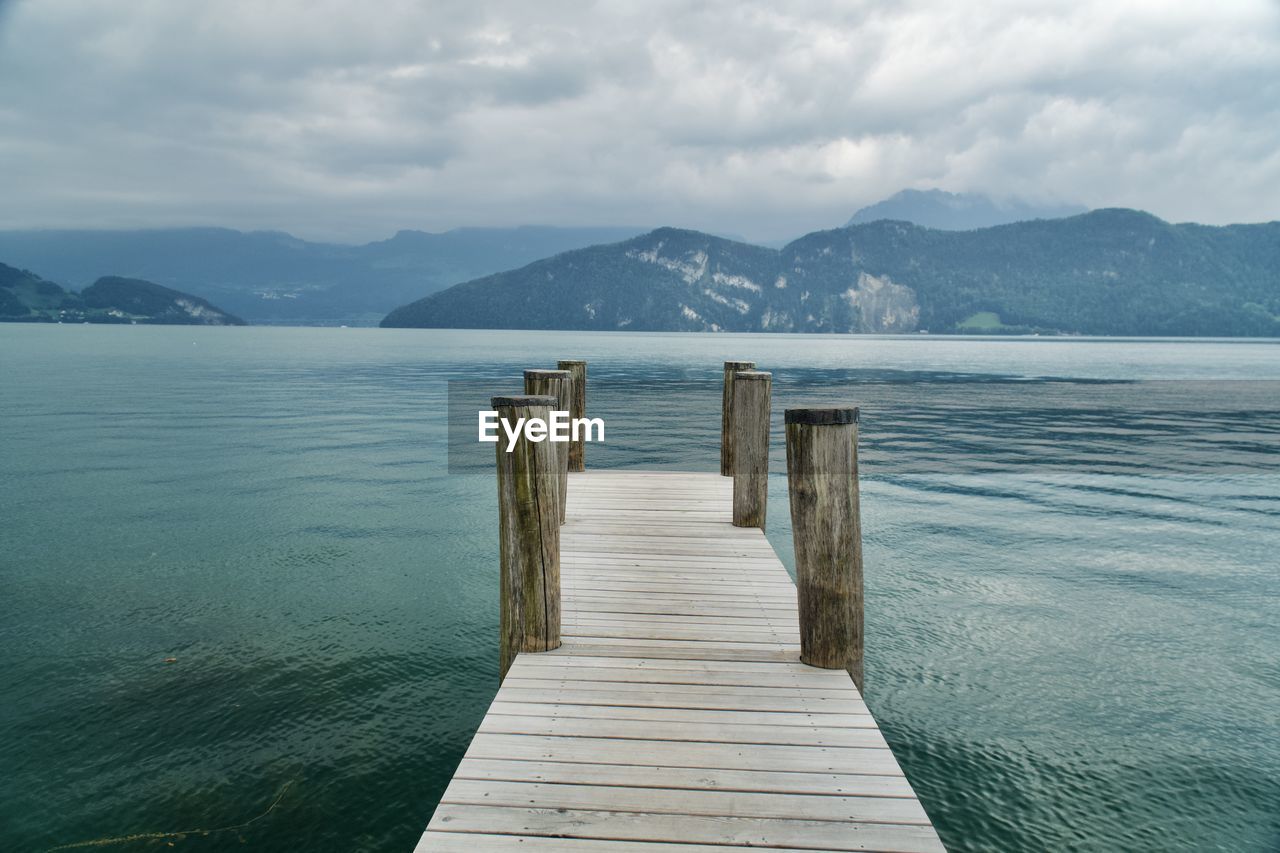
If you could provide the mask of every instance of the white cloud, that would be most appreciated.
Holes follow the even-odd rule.
[[[767,2],[390,2],[370,8],[348,3],[31,0],[0,6],[0,227],[206,224],[287,229],[306,236],[368,239],[401,227],[440,229],[466,224],[560,223],[673,224],[769,239],[842,223],[853,209],[909,185],[1089,204],[1138,206],[1174,220],[1245,221],[1280,217],[1280,7],[1265,0],[1204,5],[1136,2],[989,3],[799,2],[780,7]]]

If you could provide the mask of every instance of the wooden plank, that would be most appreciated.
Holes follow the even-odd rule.
[[[762,609],[755,613],[733,604],[716,607],[701,608],[695,605],[667,604],[655,604],[646,609],[627,610],[616,600],[601,600],[600,607],[589,616],[581,615],[588,612],[575,607],[567,612],[567,618],[582,619],[604,619],[611,618],[643,620],[650,618],[674,620],[691,620],[699,624],[712,626],[734,621],[759,622],[770,625],[790,627],[794,623],[785,611],[766,612]]]
[[[756,549],[735,544],[720,547],[709,543],[703,545],[668,543],[659,540],[643,548],[635,545],[615,544],[605,537],[596,537],[588,541],[574,543],[572,554],[579,562],[584,559],[601,561],[614,557],[624,557],[628,555],[637,555],[655,557],[666,557],[678,562],[695,562],[700,559],[707,564],[732,565],[738,560],[756,559],[763,562],[769,559]]]
[[[901,776],[902,772],[889,749],[870,747],[832,747],[760,744],[680,742],[675,741],[521,735],[483,732],[475,736],[465,756],[492,759],[552,760],[646,766],[657,765],[745,770],[768,768],[778,772],[851,773]]]
[[[745,558],[728,566],[721,558],[699,562],[691,558],[641,557],[632,555],[620,558],[598,559],[586,559],[574,555],[561,559],[563,564],[578,572],[594,570],[596,574],[612,575],[617,571],[642,572],[672,572],[725,582],[741,584],[758,580],[768,583],[783,583],[790,579],[776,575],[776,567],[768,561]]]
[[[709,628],[738,628],[751,627],[792,629],[785,619],[724,614],[713,615],[683,612],[673,609],[672,612],[662,613],[642,612],[634,613],[609,611],[589,616],[579,616],[580,611],[572,611],[565,619],[565,624],[572,622],[588,627],[595,624],[616,624],[607,621],[613,616],[624,626],[635,627],[665,625],[676,627],[689,624]]]
[[[588,738],[601,738],[709,743],[764,744],[874,748],[888,748],[882,736],[876,728],[803,727],[740,723],[736,724],[683,722],[679,726],[660,721],[636,720],[613,717],[601,719],[546,716],[509,716],[490,711],[482,721],[479,732],[491,733]]]
[[[756,550],[765,550],[768,546],[768,540],[760,536],[754,536],[740,528],[718,527],[723,519],[715,518],[716,524],[700,524],[695,526],[686,522],[699,521],[698,514],[718,515],[710,511],[683,507],[663,512],[684,517],[685,522],[677,522],[678,526],[657,528],[633,528],[620,533],[609,535],[609,539],[618,543],[635,544],[642,546],[654,544],[665,540],[673,543],[694,545],[711,542],[738,545]],[[565,524],[565,533],[578,538],[585,538],[591,535],[590,527],[594,522],[589,520],[585,522],[571,522]],[[628,515],[614,512],[602,511],[600,518],[602,523],[616,526]],[[652,514],[647,511],[633,514],[636,518],[652,519]]]
[[[712,617],[702,614],[693,617],[676,614],[651,613],[608,610],[601,612],[575,609],[562,616],[565,622],[571,617],[584,624],[594,623],[624,627],[651,627],[659,625],[666,625],[672,628],[689,627],[701,627],[709,629],[733,628],[735,622],[749,628],[756,627],[766,630],[770,628],[783,628],[789,631],[796,631],[793,620],[784,616],[769,616],[761,612],[754,613],[743,608],[737,614]]]
[[[794,602],[794,596],[781,592],[764,591],[738,592],[728,585],[704,583],[694,584],[682,584],[682,589],[689,593],[700,593],[709,598],[738,601],[769,601],[781,604]],[[661,593],[671,588],[671,584],[664,584],[660,581],[599,580],[591,582],[580,582],[570,574],[562,583],[562,589],[565,593],[578,591],[587,588],[599,591],[609,590],[617,592],[644,593],[652,592]]]
[[[918,802],[909,798],[792,794],[777,797],[771,793],[697,790],[670,790],[659,787],[606,786],[497,780],[475,780],[455,778],[441,798],[444,803],[524,807],[582,809],[598,811],[812,820],[868,822],[927,825],[928,820]]]
[[[577,553],[562,557],[562,564],[567,565],[569,574],[594,570],[595,574],[613,574],[615,570],[634,573],[670,571],[685,574],[695,573],[703,578],[725,584],[736,585],[748,591],[757,577],[769,583],[783,583],[791,579],[784,573],[776,574],[778,567],[765,560],[745,555],[716,557],[702,555],[644,554],[632,550],[609,553],[597,552],[589,555]]]
[[[562,559],[577,564],[585,562],[595,562],[605,565],[634,565],[679,564],[711,571],[719,570],[732,571],[740,567],[738,562],[729,563],[719,554],[696,554],[684,551],[673,554],[655,553],[643,547],[613,548],[594,556],[589,555],[592,542],[599,542],[610,534],[601,534],[593,537],[591,541],[583,542],[583,549],[562,553]],[[751,556],[743,557],[742,566],[756,569],[774,576],[777,568],[776,557],[770,557],[752,548],[742,549],[751,551]],[[713,548],[722,540],[706,539],[702,543]],[[655,544],[666,540],[654,537]]]
[[[620,613],[618,620],[584,618],[563,621],[565,632],[578,634],[599,633],[610,636],[647,637],[701,641],[738,641],[742,642],[769,641],[792,644],[798,643],[798,633],[794,627],[767,620],[756,620],[740,623],[722,620],[710,623],[694,621],[676,621],[658,619],[633,618]]]
[[[633,641],[627,645],[605,645],[566,636],[561,648],[597,655],[609,655],[622,658],[629,657],[660,657],[731,661],[789,661],[795,659],[796,653],[789,648],[765,649],[734,649],[704,646],[697,648],[674,646],[653,646],[644,641]]]
[[[793,628],[786,616],[772,616],[733,610],[727,607],[720,613],[691,612],[686,608],[671,607],[667,612],[653,610],[632,612],[612,609],[590,612],[575,609],[564,614],[564,623],[575,622],[586,625],[599,623],[616,624],[609,621],[614,619],[623,624],[636,623],[631,626],[669,624],[673,626],[689,624],[711,627],[724,627],[765,626]],[[617,605],[605,604],[606,609]]]
[[[643,604],[646,597],[633,595],[636,591],[654,591],[658,594],[676,584],[686,589],[686,600],[695,593],[699,595],[701,602],[723,605],[728,604],[744,605],[749,608],[758,608],[768,603],[773,609],[786,610],[789,616],[794,614],[794,596],[780,590],[776,593],[760,591],[751,596],[738,594],[732,586],[725,584],[716,585],[667,580],[660,578],[647,579],[636,577],[609,580],[573,579],[562,586],[562,590],[571,590],[574,598],[589,586],[595,595],[607,592],[632,594],[628,600],[627,596],[618,596],[633,605]]]
[[[715,519],[718,524],[707,524],[689,513],[713,513],[688,507],[666,511],[674,515],[684,515],[684,520],[659,528],[643,528],[633,527],[608,535],[619,542],[636,543],[642,545],[664,540],[694,544],[708,542],[735,543],[755,549],[767,544],[767,540],[744,533],[743,529],[717,526],[721,519]],[[596,528],[624,527],[623,520],[630,515],[639,518],[652,519],[650,512],[624,513],[602,510],[597,518],[586,516],[565,524],[565,532],[578,537],[600,535],[601,531]]]
[[[791,659],[795,659],[794,644],[783,644],[768,642],[741,642],[736,641],[709,642],[710,646],[721,649],[735,649],[747,651],[782,651]],[[679,639],[647,638],[642,642],[645,647],[664,647],[683,650],[687,652],[701,652],[709,643]],[[637,641],[631,638],[623,638],[600,635],[591,632],[577,631],[572,636],[575,640],[588,641],[596,645],[613,645],[631,648],[638,645]],[[693,658],[698,658],[700,654],[689,654]]]
[[[666,690],[651,689],[623,694],[609,689],[592,689],[588,683],[580,687],[526,689],[521,687],[504,687],[501,700],[513,703],[556,703],[604,706],[622,713],[635,708],[701,709],[843,715],[860,713],[861,703],[851,701],[844,696],[792,695],[777,691],[769,693],[746,691],[733,693],[693,692],[670,692]]]
[[[774,583],[783,583],[791,579],[786,574],[773,574],[777,568],[764,559],[742,554],[718,556],[696,555],[685,552],[680,554],[658,553],[642,553],[634,548],[612,552],[599,550],[592,553],[576,552],[562,559],[574,571],[595,569],[600,573],[611,574],[611,570],[648,571],[676,570],[685,573],[696,572],[708,578],[730,583],[736,582],[745,588],[750,588],[746,583],[747,577],[766,576]]]
[[[737,622],[748,624],[759,622],[776,625],[789,625],[793,623],[786,613],[772,614],[740,608],[725,607],[721,608],[670,605],[665,607],[653,606],[646,609],[631,610],[615,602],[605,602],[600,607],[589,610],[575,607],[562,613],[565,620],[574,619],[580,620],[617,618],[622,619],[688,621],[698,624],[711,625],[727,624]]]
[[[823,678],[832,685],[844,685],[845,681],[835,672],[817,670],[794,661],[775,663],[710,664],[704,661],[650,660],[641,659],[626,661],[621,661],[581,654],[563,648],[538,655],[526,655],[519,659],[522,672],[537,667],[550,667],[558,669],[564,666],[600,666],[618,668],[653,668],[665,670],[732,671],[762,673],[775,673],[784,672]],[[562,662],[556,658],[568,658]]]
[[[718,557],[705,555],[649,553],[631,549],[614,551],[577,552],[562,556],[562,562],[568,566],[570,572],[595,569],[599,573],[611,574],[613,570],[637,571],[677,571],[683,573],[696,572],[704,577],[724,583],[735,583],[749,590],[748,578],[762,577],[776,583],[791,580],[784,572],[778,574],[778,566],[763,558],[740,554],[736,556],[728,555]]]
[[[692,626],[681,628],[666,625],[655,630],[651,627],[628,627],[624,626],[608,627],[598,625],[564,624],[564,634],[578,637],[591,636],[644,639],[653,638],[719,643],[729,642],[748,643],[771,639],[797,645],[800,637],[795,629],[770,629],[766,627],[739,630]]]
[[[945,850],[930,827],[913,825],[682,815],[660,815],[620,812],[463,805],[442,802],[430,825],[453,832],[502,832],[509,834],[683,843],[714,843],[744,847],[791,847],[836,851],[880,851],[884,853],[938,853]]]
[[[792,598],[784,595],[754,598],[741,598],[733,603],[740,606],[740,612],[750,613],[755,611],[757,615],[764,615],[761,605],[766,602],[773,604],[773,610],[781,610],[785,615],[787,624],[795,626],[795,610],[791,606]],[[662,578],[650,579],[632,578],[620,579],[623,583],[644,585],[670,588],[674,585],[694,587],[695,582],[678,578]],[[576,593],[591,583],[591,579],[575,578],[572,585],[576,605]],[[615,583],[611,580],[597,580],[598,585],[605,585]],[[614,590],[614,592],[627,592],[627,590]],[[690,588],[690,593],[699,591]],[[581,612],[578,607],[573,607],[577,612]],[[698,581],[699,585],[704,581]]]
[[[709,568],[685,562],[624,563],[612,562],[585,562],[569,561],[562,564],[570,577],[576,580],[644,579],[649,580],[657,579],[677,585],[688,583],[711,583],[724,587],[724,592],[740,591],[762,587],[776,587],[778,592],[790,592],[790,597],[795,598],[794,587],[788,587],[785,578],[779,578],[746,564],[734,569]]]
[[[578,612],[587,611],[604,612],[657,613],[671,612],[714,615],[753,614],[758,613],[769,619],[783,619],[794,622],[795,607],[785,602],[773,603],[748,600],[737,602],[720,599],[711,602],[700,596],[676,596],[668,593],[660,596],[647,596],[640,600],[624,595],[600,592],[575,593],[563,612]]]
[[[835,685],[792,683],[781,682],[769,685],[753,685],[745,683],[750,678],[716,678],[714,683],[704,683],[696,678],[663,678],[607,680],[575,675],[566,671],[540,677],[525,675],[509,678],[513,686],[525,689],[594,689],[615,691],[620,698],[629,694],[656,691],[672,693],[719,694],[750,694],[778,696],[823,697],[842,700],[852,703],[861,703],[860,695]]]
[[[663,787],[672,789],[719,790],[797,794],[896,797],[914,797],[914,793],[905,778],[900,776],[825,773],[781,772],[766,770],[735,770],[657,766],[590,764],[555,761],[517,761],[467,758],[461,761],[454,778],[477,779],[493,779],[616,786]]]
[[[597,516],[588,516],[564,524],[565,532],[582,539],[594,536],[636,543],[642,547],[646,544],[656,544],[665,539],[686,540],[686,544],[709,543],[730,543],[758,549],[768,541],[745,535],[738,528],[718,527],[725,521],[714,513],[695,509],[679,509],[661,513],[677,517],[659,527],[638,527],[631,523],[637,521],[654,521],[657,517],[650,511],[634,513],[603,511]]]
[[[770,639],[773,643],[771,649],[775,651],[786,651],[796,644],[794,629],[779,626],[777,622],[763,621],[750,625],[735,624],[711,625],[705,623],[683,626],[705,631],[715,629],[715,635],[710,638],[699,636],[680,640],[673,634],[667,634],[667,630],[676,631],[682,626],[656,622],[649,624],[628,624],[624,621],[618,628],[623,630],[640,632],[632,638],[639,645],[658,643],[677,642],[689,649],[704,648],[706,642],[724,641],[726,649],[731,641],[737,649],[745,644],[737,641],[744,637],[750,636],[753,640]],[[564,632],[566,637],[584,641],[588,635],[606,636],[613,640],[620,638],[608,625],[589,621],[579,622],[569,620],[565,622]],[[788,653],[782,662],[794,662],[796,655]],[[748,632],[739,637],[730,636],[729,632]],[[619,614],[621,619],[626,619],[626,614]],[[699,659],[698,655],[690,655],[694,659]],[[604,656],[616,657],[615,653]]]
[[[516,678],[549,678],[553,671],[556,677],[602,682],[659,683],[713,685],[739,685],[753,689],[772,686],[791,687],[814,687],[822,689],[847,691],[849,696],[857,696],[856,691],[849,689],[847,675],[842,679],[838,671],[786,666],[761,667],[744,670],[740,668],[729,669],[706,665],[668,666],[657,660],[639,665],[606,661],[598,662],[590,658],[563,656],[556,666],[524,663],[527,656],[520,656],[507,677]]]
[[[511,686],[527,690],[576,690],[589,689],[615,692],[621,702],[632,694],[643,694],[648,692],[685,693],[704,695],[725,695],[793,696],[805,698],[821,697],[841,700],[853,707],[863,707],[860,695],[836,685],[798,684],[761,686],[726,680],[722,683],[712,684],[697,683],[695,679],[665,681],[657,680],[629,680],[609,681],[574,677],[570,670],[557,670],[531,674],[526,673],[511,679]],[[758,661],[732,661],[736,663]]]
[[[415,853],[537,853],[634,853],[730,853],[743,850],[741,846],[682,844],[677,847],[663,842],[624,841],[525,835],[501,835],[486,833],[430,831],[421,838]],[[769,853],[813,853],[813,849],[786,848],[772,847]]]
[[[760,550],[756,545],[748,545],[734,540],[704,539],[699,543],[673,543],[666,538],[654,537],[647,543],[616,543],[612,534],[578,535],[572,551],[562,552],[562,558],[576,564],[592,561],[603,566],[622,565],[646,566],[664,564],[673,564],[712,571],[719,570],[732,571],[740,566],[773,574],[778,568],[777,559]],[[781,579],[790,577],[784,572],[773,575]],[[729,556],[736,556],[738,560],[729,560]]]
[[[776,581],[757,581],[746,572],[734,577],[722,577],[678,568],[656,569],[619,568],[613,571],[607,571],[594,567],[571,567],[570,580],[576,589],[593,588],[619,582],[628,583],[659,584],[665,587],[677,585],[689,591],[709,591],[712,595],[731,594],[747,585],[757,596],[766,593],[785,601],[790,601],[795,598],[794,588]]]
[[[623,719],[683,723],[693,722],[724,725],[751,724],[759,725],[834,728],[876,728],[876,723],[869,714],[836,713],[816,714],[809,712],[752,712],[735,707],[731,709],[653,708],[612,705],[608,706],[547,701],[513,701],[504,698],[493,702],[488,713],[509,716],[545,716],[555,718]]]
[[[632,626],[666,624],[674,626],[688,624],[716,627],[769,625],[793,627],[792,620],[786,617],[770,616],[764,613],[745,609],[718,614],[699,613],[694,614],[651,612],[623,610],[575,609],[562,613],[565,621],[572,619],[581,623],[628,624]]]
[[[587,606],[597,601],[624,602],[639,611],[648,606],[669,605],[755,608],[780,614],[795,615],[795,602],[788,599],[767,600],[735,595],[719,595],[714,598],[693,593],[682,593],[670,590],[638,598],[623,591],[592,590],[588,591],[576,591],[570,600],[570,607]]]
[[[721,575],[698,572],[696,568],[684,565],[672,565],[659,567],[580,565],[570,564],[561,579],[564,585],[573,584],[576,594],[595,596],[608,591],[611,586],[623,584],[661,585],[659,595],[664,597],[695,598],[714,604],[723,599],[753,602],[763,599],[777,600],[780,606],[795,612],[796,600],[794,588],[779,582],[757,583],[748,571],[733,575]],[[643,603],[642,599],[632,596],[633,603]]]

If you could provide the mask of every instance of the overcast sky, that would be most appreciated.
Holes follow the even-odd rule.
[[[771,240],[842,224],[855,209],[907,187],[972,191],[1031,200],[1145,208],[1167,219],[1218,223],[1280,219],[1280,2],[1075,0],[1041,3],[787,2],[587,2],[455,0],[365,3],[205,0],[0,0],[0,227],[120,227],[207,224],[288,230],[303,237],[360,240],[385,237],[399,228],[442,230],[461,225],[561,224],[676,225]]]

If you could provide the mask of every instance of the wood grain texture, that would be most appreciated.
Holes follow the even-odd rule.
[[[560,360],[557,364],[558,369],[567,371],[571,374],[572,386],[572,393],[569,411],[572,419],[586,418],[587,380],[587,362],[582,360]],[[575,472],[585,471],[585,439],[580,437],[578,440],[571,442],[569,447],[568,470]]]
[[[788,485],[796,561],[801,661],[816,667],[847,670],[860,691],[864,686],[863,659],[863,579],[857,457],[858,426],[855,409],[843,410],[787,410],[785,418]]]
[[[524,375],[525,393],[532,395],[549,395],[557,399],[555,407],[557,411],[570,411],[573,395],[572,374],[567,370],[525,370]],[[567,477],[571,447],[571,442],[547,442],[555,448],[557,463],[557,494],[559,510],[559,523],[564,524],[566,511],[568,482]]]
[[[560,524],[558,478],[559,457],[550,442],[531,442],[522,434],[509,453],[502,441],[496,445],[499,516],[500,560],[500,678],[505,676],[520,651],[542,651],[557,648],[561,642]],[[492,402],[500,420],[514,424],[520,417],[547,417],[551,409],[551,397],[495,398]]]
[[[734,438],[732,426],[733,396],[734,392],[733,377],[738,370],[753,370],[756,366],[755,362],[747,361],[724,361],[724,378],[722,394],[721,453],[720,462],[720,474],[729,477],[733,475],[733,442]]]
[[[718,853],[758,846],[781,851],[828,850],[942,851],[941,843],[848,672],[802,664],[795,588],[760,528],[732,526],[733,482],[714,473],[590,471],[570,474],[567,521],[560,531],[563,596],[562,647],[539,654],[521,654],[515,659],[417,847],[417,853],[521,850]],[[660,507],[673,518],[653,521],[653,507]]]
[[[734,390],[732,418],[734,435],[732,520],[733,526],[765,528],[768,480],[768,455],[771,409],[771,373],[759,371],[737,371],[734,375]]]

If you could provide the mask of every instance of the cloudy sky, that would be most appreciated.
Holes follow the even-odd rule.
[[[1280,219],[1280,1],[1180,3],[1109,1],[955,3],[734,0],[607,2],[444,0],[375,3],[272,0],[0,0],[0,227],[120,227],[207,224],[287,230],[307,238],[378,239],[402,227],[441,230],[461,225],[562,224],[677,225],[770,240],[843,223],[855,209],[906,187],[985,192],[995,196],[1148,209],[1167,219],[1218,222]]]

